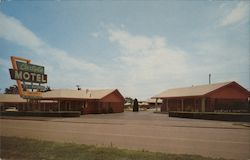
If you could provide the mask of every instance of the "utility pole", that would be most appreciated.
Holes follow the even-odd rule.
[[[209,84],[211,84],[211,73],[209,73]]]

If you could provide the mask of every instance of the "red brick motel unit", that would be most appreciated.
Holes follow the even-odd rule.
[[[28,103],[27,99],[25,99],[21,98],[19,94],[0,94],[0,111],[5,111],[6,109],[13,108],[17,109],[19,111],[35,111],[39,109],[43,111],[48,111],[53,108],[55,108],[54,106],[58,105],[56,101],[48,100],[40,100],[40,101],[39,105],[38,102]]]
[[[176,111],[199,112],[213,112],[217,111],[238,112],[249,112],[249,102],[250,92],[237,83],[233,81],[234,82],[228,82],[212,84],[195,86],[188,87],[182,88],[176,88],[167,90],[153,97],[155,98],[162,99],[163,103],[161,107],[161,112]]]
[[[38,101],[32,101],[27,104],[27,100],[26,100],[17,95],[0,94],[0,100],[1,110],[10,107],[15,107],[21,111],[79,111],[83,114],[98,113],[118,113],[124,111],[124,99],[120,92],[116,89],[89,90],[81,90],[59,89],[54,90],[42,93],[42,98]]]

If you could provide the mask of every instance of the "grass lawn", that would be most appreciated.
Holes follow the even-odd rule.
[[[196,155],[188,155],[168,154],[152,152],[144,151],[137,151],[121,149],[118,149],[114,147],[100,147],[88,145],[84,145],[68,143],[63,143],[44,141],[36,140],[32,139],[28,139],[13,137],[5,137],[1,136],[0,139],[1,150],[0,155],[0,159],[21,160],[82,160],[213,160],[213,158],[209,158]]]

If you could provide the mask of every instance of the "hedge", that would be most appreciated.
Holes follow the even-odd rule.
[[[250,122],[250,113],[225,113],[207,112],[175,112],[171,111],[170,113],[169,111],[169,117],[175,117],[186,118],[197,119],[214,120],[228,121],[241,122]]]
[[[31,112],[33,111],[21,112],[6,111],[4,112],[0,112],[0,116],[26,116],[43,117],[80,117],[80,112],[78,111],[67,111],[51,112]]]

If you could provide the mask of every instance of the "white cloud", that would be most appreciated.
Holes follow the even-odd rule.
[[[153,46],[152,42],[153,42],[152,40],[146,37],[140,36],[133,36],[126,32],[121,30],[113,31],[114,30],[109,30],[110,36],[109,38],[111,42],[116,42],[121,46],[128,51],[130,51],[126,53],[131,53],[137,52],[137,54],[144,53]]]
[[[193,79],[194,81],[201,80],[203,75],[207,77],[208,73],[212,73],[212,83],[230,81],[235,81],[242,85],[246,88],[249,89],[250,80],[249,75],[249,65],[250,57],[248,48],[242,47],[241,45],[233,44],[229,45],[221,39],[217,38],[207,38],[206,40],[198,43],[193,44],[194,51],[195,55],[193,56],[197,59],[190,59],[191,65],[190,63],[190,67],[197,76],[194,75],[194,77],[199,77]]]
[[[175,49],[168,46],[164,37],[149,37],[143,36],[133,35],[123,30],[109,30],[109,37],[110,41],[116,44],[120,47],[121,53],[120,60],[122,60],[126,65],[133,66],[141,67],[141,71],[146,70],[147,72],[151,71],[155,73],[162,71],[166,73],[172,73],[177,71],[180,72],[184,72],[186,67],[185,58],[186,53],[178,49]],[[166,67],[168,69],[162,69]]]
[[[55,75],[59,78],[52,77],[50,83],[58,85],[64,85],[61,83],[57,83],[62,80],[62,76],[65,71],[74,73],[78,75],[78,79],[74,79],[74,81],[80,81],[84,76],[80,74],[81,70],[89,73],[94,72],[101,72],[102,68],[93,63],[87,61],[81,57],[76,58],[64,51],[60,49],[52,47],[44,42],[38,37],[30,30],[23,25],[20,21],[12,17],[10,17],[0,12],[0,27],[1,25],[0,33],[0,38],[7,40],[23,47],[32,51],[36,56],[39,63],[42,61],[44,65],[49,66],[51,73],[51,77]],[[69,82],[65,82],[65,86],[69,84]],[[36,61],[36,59],[32,60]]]
[[[208,82],[208,74],[212,73],[212,83],[234,80],[247,87],[249,87],[249,77],[243,75],[239,72],[249,73],[245,68],[249,62],[249,53],[244,49],[239,48],[237,45],[229,46],[221,39],[212,39],[210,38],[198,43],[194,43],[192,47],[192,53],[188,53],[180,48],[171,46],[167,43],[166,38],[161,36],[154,36],[152,37],[141,35],[132,34],[124,29],[114,28],[116,29],[108,29],[109,37],[110,42],[116,46],[119,51],[117,54],[117,60],[123,75],[119,75],[120,81],[118,81],[124,85],[121,87],[127,95],[134,97],[140,96],[145,98],[157,93],[168,88],[205,84]],[[115,71],[117,67],[111,72],[116,76],[118,75]]]
[[[91,33],[91,37],[92,36],[96,38],[100,36],[99,33],[95,32]]]
[[[138,35],[133,35],[125,30],[117,29],[108,29],[109,37],[109,41],[114,44],[120,49],[120,54],[118,60],[125,70],[124,69],[124,73],[127,76],[122,78],[126,86],[125,91],[130,95],[134,96],[138,95],[144,91],[144,96],[150,96],[150,93],[156,92],[157,88],[162,87],[162,84],[158,84],[163,80],[178,78],[178,75],[181,74],[186,73],[188,69],[185,58],[186,54],[184,51],[168,46],[164,37],[150,37]]]
[[[30,48],[37,48],[43,45],[43,42],[34,34],[31,31],[24,27],[20,21],[14,18],[10,17],[7,16],[0,12],[0,27],[1,25],[0,33],[0,37],[1,37],[5,39],[16,43],[20,45],[29,47]]]
[[[241,2],[238,3],[236,7],[232,10],[231,11],[226,17],[223,18],[219,25],[220,26],[227,26],[235,24],[241,21],[248,16],[249,19],[249,3],[241,1]]]
[[[10,60],[9,62],[1,58],[0,59],[0,67],[4,72],[8,72],[9,71],[5,69],[8,68],[10,64]]]

